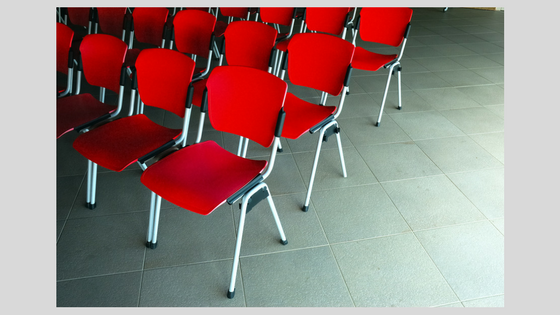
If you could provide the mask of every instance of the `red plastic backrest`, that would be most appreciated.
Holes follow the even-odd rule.
[[[268,23],[274,23],[282,25],[287,26],[291,25],[294,13],[295,8],[289,7],[260,7],[260,17],[263,22]]]
[[[272,144],[275,136],[274,134],[279,112],[283,105],[287,90],[287,83],[273,75],[261,70],[239,66],[221,66],[216,68],[211,72],[206,85],[208,92],[208,113],[211,124],[217,130],[242,136],[250,139],[266,147]]]
[[[56,38],[56,71],[66,74],[68,74],[68,63],[69,53],[71,46],[74,33],[67,25],[61,23],[57,23]]]
[[[248,13],[250,8],[246,7],[220,7],[219,10],[222,15],[228,17],[232,17],[243,18],[243,19],[247,18]]]
[[[173,20],[175,39],[175,43],[177,50],[184,53],[195,54],[206,58],[209,52],[211,39],[214,29],[216,21],[216,17],[210,13],[199,10],[189,10],[191,9],[177,12]]]
[[[404,35],[406,28],[412,17],[413,10],[409,8],[391,8],[385,7],[375,8],[371,7],[369,8],[362,8],[360,14],[360,20],[359,33],[362,40],[394,46],[399,46],[404,39]]]
[[[104,34],[91,34],[85,36],[81,42],[80,49],[83,67],[83,72],[86,79],[89,84],[106,88],[119,94],[120,84],[121,70],[127,50],[127,45],[121,40],[110,35]]]
[[[354,52],[354,44],[333,35],[317,33],[302,33],[294,35],[289,44],[287,49],[288,53],[288,71],[290,81],[294,84],[312,88],[327,92],[332,95],[336,96],[342,91],[348,66],[351,64]]]
[[[228,65],[245,66],[267,71],[269,66],[270,56],[276,40],[277,32],[273,27],[256,21],[236,21],[229,24],[224,34],[225,38],[225,54]]]
[[[108,8],[97,8],[99,23],[99,27],[101,32],[115,36],[121,39],[124,26],[124,21],[127,9],[128,8],[117,8],[112,7]]]
[[[159,46],[161,45],[163,37],[163,32],[169,12],[167,8],[145,7],[138,7],[134,9],[133,14],[134,35],[137,40],[143,43],[147,43]]]
[[[135,64],[139,94],[144,104],[164,109],[173,113],[180,117],[184,117],[189,84],[190,84],[195,66],[195,62],[189,57],[177,51],[164,48],[152,48],[142,50],[139,55]]]
[[[68,16],[72,24],[80,26],[88,27],[90,18],[90,12],[91,8],[87,7],[70,7],[66,10],[68,10]]]
[[[351,8],[339,7],[307,7],[305,21],[308,30],[322,32],[337,35],[341,35],[345,27],[346,17]]]

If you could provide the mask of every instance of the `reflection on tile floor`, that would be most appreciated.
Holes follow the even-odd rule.
[[[418,8],[414,10],[410,37],[403,58],[403,110],[396,110],[396,82],[392,82],[381,126],[375,127],[387,73],[355,71],[344,110],[339,119],[348,177],[342,178],[335,140],[324,143],[309,211],[302,212],[317,135],[310,134],[296,141],[282,141],[284,152],[279,155],[272,176],[267,180],[289,242],[286,246],[280,245],[272,217],[266,203],[259,204],[247,215],[235,298],[230,300],[225,295],[229,281],[239,215],[238,205],[225,205],[207,217],[199,216],[163,201],[158,247],[154,250],[145,247],[150,191],[139,182],[140,168],[135,165],[120,173],[99,169],[98,207],[94,210],[85,209],[86,160],[71,147],[76,133],[70,133],[57,140],[57,209],[56,286],[57,306],[96,306],[271,307],[275,306],[408,307],[504,307],[504,12],[456,8]],[[208,129],[203,139],[212,139],[234,152],[238,138]],[[316,92],[294,89],[312,101],[320,96]],[[248,156],[262,156],[264,151],[252,144]],[[373,49],[377,47],[358,40],[357,45]],[[173,122],[173,117],[153,116],[163,121]],[[332,96],[328,102],[334,105],[338,100]],[[193,115],[193,126],[197,125],[197,115]]]

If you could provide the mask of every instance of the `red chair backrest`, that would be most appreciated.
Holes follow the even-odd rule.
[[[177,51],[164,48],[149,48],[141,51],[135,64],[136,70],[136,77],[138,85],[138,92],[144,104],[164,109],[173,113],[182,118],[184,117],[188,91],[195,66],[195,62],[189,57]]]
[[[277,31],[271,26],[255,21],[236,21],[229,24],[224,34],[225,38],[225,54],[228,65],[245,66],[267,71],[269,65],[271,53],[276,41]]]
[[[249,7],[220,7],[219,9],[221,14],[224,16],[229,17],[234,17],[246,19],[249,11]]]
[[[317,33],[302,33],[300,34],[295,34],[288,45],[288,72],[290,81],[294,84],[308,87],[324,91],[332,95],[336,96],[342,91],[348,67],[351,63],[354,53],[354,44],[333,35]]]
[[[91,34],[85,36],[80,45],[80,52],[82,60],[83,72],[86,80],[89,84],[101,87],[104,87],[119,94],[120,84],[121,70],[128,47],[123,41],[113,36],[105,34]]]
[[[260,17],[262,22],[269,23],[273,23],[282,25],[287,26],[291,25],[294,14],[295,8],[289,7],[260,7]]]
[[[71,46],[74,33],[71,28],[66,25],[62,23],[57,23],[56,38],[56,71],[60,72],[64,74],[68,74],[69,53]]]
[[[200,56],[207,57],[210,47],[212,35],[216,22],[216,17],[210,13],[199,10],[192,10],[190,9],[177,12],[174,18],[173,23],[175,39],[175,43],[177,50],[184,53],[195,54]]]
[[[362,8],[360,14],[360,21],[359,30],[360,38],[366,41],[374,42],[394,46],[399,46],[404,39],[405,31],[411,20],[413,11],[412,9],[403,7],[395,8],[382,7],[376,8],[371,7],[369,8]]]
[[[273,142],[278,115],[283,105],[287,90],[287,83],[273,75],[261,70],[239,66],[221,66],[214,69],[209,76],[206,86],[208,90],[208,113],[211,124],[217,130],[242,136],[250,139],[266,147],[270,146]]]
[[[306,10],[305,21],[308,30],[332,34],[335,35],[341,35],[346,26],[345,24],[347,16],[351,9],[352,8],[338,7],[307,7]]]
[[[91,8],[87,7],[71,7],[67,8],[68,12],[68,16],[70,21],[73,25],[88,27],[90,19]]]
[[[164,28],[166,24],[169,11],[167,8],[148,7],[136,7],[132,13],[133,19],[134,35],[137,40],[143,43],[147,43],[160,46],[162,42]]]
[[[97,8],[99,24],[99,27],[103,33],[112,35],[121,38],[124,27],[126,13],[127,9],[126,7],[120,8],[108,7],[101,8]]]

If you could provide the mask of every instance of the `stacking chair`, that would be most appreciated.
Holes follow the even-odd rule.
[[[140,43],[146,44],[151,48],[156,47],[164,49],[167,35],[167,24],[166,24],[169,13],[168,8],[148,7],[136,7],[132,13],[132,20],[130,28],[129,46],[128,47],[129,51],[125,62],[129,69],[133,67],[141,49],[132,47],[135,40]]]
[[[287,89],[287,84],[275,76],[261,70],[238,66],[221,66],[215,68],[209,76],[203,106],[203,110],[208,112],[210,122],[216,130],[236,134],[250,139],[265,147],[272,147],[269,160],[255,160],[243,158],[229,152],[213,141],[200,142],[201,134],[199,130],[196,143],[174,152],[148,167],[141,177],[141,182],[152,191],[148,234],[146,246],[153,249],[157,247],[157,234],[159,222],[160,208],[162,198],[180,207],[202,215],[208,215],[225,202],[231,205],[241,200],[240,207],[241,211],[233,262],[231,279],[227,294],[227,298],[233,298],[235,293],[235,284],[246,214],[260,201],[267,199],[280,235],[280,242],[286,246],[287,241],[267,185],[264,181],[271,173],[275,162],[276,150],[282,130],[285,114],[282,108]]]
[[[368,42],[372,42],[396,47],[400,46],[400,54],[381,54],[369,51],[361,47],[356,47],[356,51],[353,63],[353,68],[370,71],[376,71],[382,68],[389,69],[387,81],[377,121],[375,125],[379,127],[381,119],[390,83],[392,75],[397,71],[398,83],[398,109],[402,109],[401,92],[401,72],[402,68],[400,63],[404,50],[409,32],[413,9],[401,7],[397,8],[382,7],[378,8],[369,7],[371,8],[362,8],[358,20],[354,34],[353,42],[355,45],[358,32],[361,39]]]
[[[129,28],[130,19],[126,17],[128,16],[126,7],[99,7],[94,9],[94,20],[95,24],[94,31],[96,34],[100,30],[102,33],[112,35],[124,41],[126,40],[126,33]]]
[[[74,66],[73,53],[71,49],[74,32],[65,24],[57,22],[56,39],[56,72],[66,75],[66,82],[65,86],[57,87],[57,97],[63,97],[72,93],[73,75]]]
[[[281,136],[288,139],[297,139],[307,132],[314,133],[319,133],[318,141],[306,198],[302,211],[308,211],[311,193],[313,185],[322,143],[332,135],[336,135],[343,176],[347,177],[345,164],[340,137],[340,128],[336,119],[340,115],[349,85],[351,70],[351,64],[354,53],[354,45],[348,41],[328,34],[311,33],[295,34],[290,41],[287,52],[283,61],[281,77],[283,79],[287,69],[291,83],[297,85],[315,89],[323,92],[320,103],[315,104],[301,99],[288,92],[284,106],[287,116],[283,131]],[[325,106],[328,94],[335,96],[340,95],[338,106]]]
[[[224,55],[228,65],[242,66],[254,68],[272,73],[274,58],[274,48],[276,40],[277,32],[272,26],[254,21],[236,21],[230,23],[224,34],[224,39],[220,57],[219,65],[223,64]],[[238,149],[238,155],[245,156],[248,146],[249,139],[240,137]]]
[[[352,8],[340,7],[330,7],[326,8],[318,7],[309,7],[305,9],[302,24],[302,28],[299,33],[303,33],[309,31],[313,33],[325,33],[338,36],[345,38],[346,34],[346,27],[350,18],[349,12],[350,12]],[[276,45],[276,49],[280,52],[279,59],[280,60],[286,51],[290,41],[290,37],[281,41]],[[280,70],[278,67],[278,73]]]
[[[189,118],[191,111],[192,84],[190,84],[195,65],[193,60],[187,56],[179,52],[163,48],[149,48],[142,51],[138,57],[133,74],[133,83],[130,101],[131,106],[127,116],[112,121],[80,135],[73,143],[73,147],[81,154],[88,159],[87,195],[86,206],[91,209],[96,208],[96,188],[97,164],[113,171],[120,172],[130,165],[136,162],[145,170],[146,162],[167,150],[171,150],[178,145],[185,145],[184,141],[187,135]],[[146,105],[162,109],[170,114],[174,114],[184,119],[182,129],[167,128],[154,122],[144,114],[133,114],[133,106],[136,95],[136,90]]]
[[[57,138],[70,131],[85,132],[97,123],[114,117],[120,113],[123,101],[126,70],[123,64],[127,50],[126,44],[113,36],[104,34],[91,34],[85,36],[80,46],[80,52],[75,95],[70,95],[57,99]],[[80,94],[82,71],[86,80],[89,84],[100,88],[99,100],[87,92]],[[104,103],[106,88],[118,94],[118,106]]]
[[[233,22],[235,18],[242,20],[249,20],[251,13],[249,7],[220,7],[217,12],[223,16],[227,18],[227,22],[219,20],[216,24],[216,28],[214,33],[216,37],[221,37],[224,33],[228,25]]]

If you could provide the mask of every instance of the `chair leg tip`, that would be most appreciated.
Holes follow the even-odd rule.
[[[283,148],[278,148],[277,151],[278,153],[282,153],[283,152]]]
[[[158,248],[157,247],[157,243],[158,242],[154,243],[150,241],[146,242],[146,247],[152,249]]]
[[[283,245],[287,245],[288,243],[288,241],[286,240],[280,240],[280,243]]]
[[[227,296],[230,300],[231,299],[235,296],[235,290],[233,291],[229,291],[227,292]]]
[[[309,208],[309,206],[308,205],[304,205],[302,208],[302,211],[307,212],[308,212]]]
[[[96,207],[96,203],[92,203],[94,204],[88,202],[87,204],[86,202],[86,207],[91,210],[95,209]]]
[[[402,106],[397,107],[398,110],[401,110],[402,108]]]
[[[380,125],[380,122],[376,122],[375,125],[377,127],[381,126]]]

